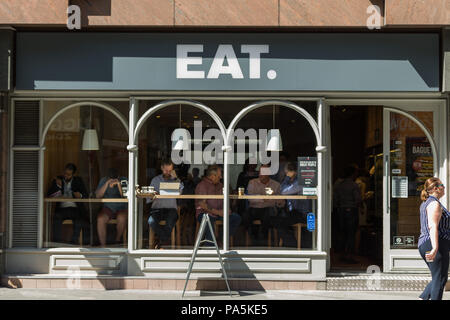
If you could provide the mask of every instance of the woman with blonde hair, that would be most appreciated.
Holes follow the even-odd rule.
[[[442,300],[443,293],[448,277],[450,242],[450,212],[440,203],[439,199],[443,197],[445,193],[445,188],[440,179],[436,178],[430,178],[425,181],[424,187],[421,193],[421,200],[423,201],[420,207],[420,217],[421,233],[418,242],[418,246],[421,257],[423,258],[431,272],[432,280],[420,295],[420,299],[427,300]]]

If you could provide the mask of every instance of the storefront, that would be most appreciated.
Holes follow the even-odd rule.
[[[324,281],[332,265],[329,252],[332,247],[332,192],[339,159],[345,165],[345,160],[336,148],[347,148],[353,141],[339,141],[332,131],[341,110],[363,110],[367,125],[355,131],[355,142],[360,131],[366,136],[364,146],[373,150],[374,185],[380,186],[376,193],[377,210],[373,214],[381,220],[382,258],[380,268],[385,272],[427,272],[417,250],[417,189],[426,176],[438,176],[447,184],[447,101],[441,93],[440,64],[440,35],[433,33],[278,33],[43,33],[17,32],[16,86],[11,103],[9,232],[6,265],[6,274],[47,274],[64,275],[74,268],[87,277],[98,274],[125,276],[143,276],[154,279],[184,279],[190,258],[196,227],[192,209],[194,199],[178,199],[178,219],[171,245],[163,250],[154,250],[147,221],[148,204],[134,193],[134,185],[146,186],[157,173],[160,159],[172,155],[171,133],[177,128],[186,128],[192,135],[192,160],[198,155],[201,161],[178,167],[177,173],[187,186],[194,168],[203,173],[206,167],[204,153],[215,140],[218,144],[213,163],[223,159],[223,183],[232,187],[223,189],[223,209],[239,213],[242,207],[253,205],[234,195],[239,186],[238,178],[246,160],[261,157],[261,149],[252,152],[248,140],[239,141],[233,133],[238,129],[249,130],[278,129],[282,138],[282,152],[269,153],[283,164],[293,161],[298,168],[302,157],[308,157],[316,167],[314,183],[303,188],[297,199],[313,214],[315,226],[297,225],[296,246],[287,247],[272,228],[259,245],[244,228],[230,238],[228,214],[218,228],[229,276],[234,279],[301,281]],[[103,203],[85,200],[85,210],[89,213],[90,227],[82,231],[79,244],[67,244],[74,226],[70,220],[62,223],[64,241],[54,241],[53,206],[47,191],[54,177],[61,174],[68,162],[75,163],[89,195],[93,197],[99,181],[112,166],[128,179],[128,227],[119,245],[98,246],[96,216]],[[220,277],[219,265],[212,250],[200,253],[201,261],[194,265],[193,279]],[[99,148],[84,148],[84,136],[88,129],[96,129]],[[239,162],[234,151],[241,143],[245,162]],[[112,221],[107,231],[113,233],[119,221]],[[349,121],[348,132],[354,128]],[[393,242],[401,239],[403,246]]]

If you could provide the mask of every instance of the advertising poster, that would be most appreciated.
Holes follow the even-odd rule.
[[[433,176],[433,159],[431,146],[426,137],[406,137],[406,174],[408,177],[408,193],[411,195],[419,196],[425,181],[429,178]]]
[[[307,187],[317,187],[317,157],[298,157],[298,181],[300,186]]]

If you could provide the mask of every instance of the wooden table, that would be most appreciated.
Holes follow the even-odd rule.
[[[237,195],[233,194],[228,196],[231,199],[236,199],[240,200],[249,199],[258,199],[279,200],[306,200],[308,199],[313,200],[317,199],[317,196],[290,195]],[[155,195],[154,198],[157,199],[200,199],[204,200],[209,199],[224,199],[224,195]],[[153,198],[153,195],[137,195],[137,198]]]
[[[61,202],[70,202],[91,203],[100,203],[123,202],[128,203],[128,199],[126,198],[104,198],[100,199],[94,198],[68,198],[58,197],[54,197],[52,198],[44,198],[44,202],[50,203]]]

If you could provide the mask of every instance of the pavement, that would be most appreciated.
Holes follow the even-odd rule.
[[[276,291],[257,292],[251,291],[232,291],[232,297],[226,292],[187,291],[183,300],[417,300],[421,291],[329,291],[315,290],[289,291],[278,290]],[[0,300],[182,300],[182,291],[117,290],[90,289],[13,289],[4,287],[0,287]],[[450,291],[444,294],[443,300],[450,300]]]

